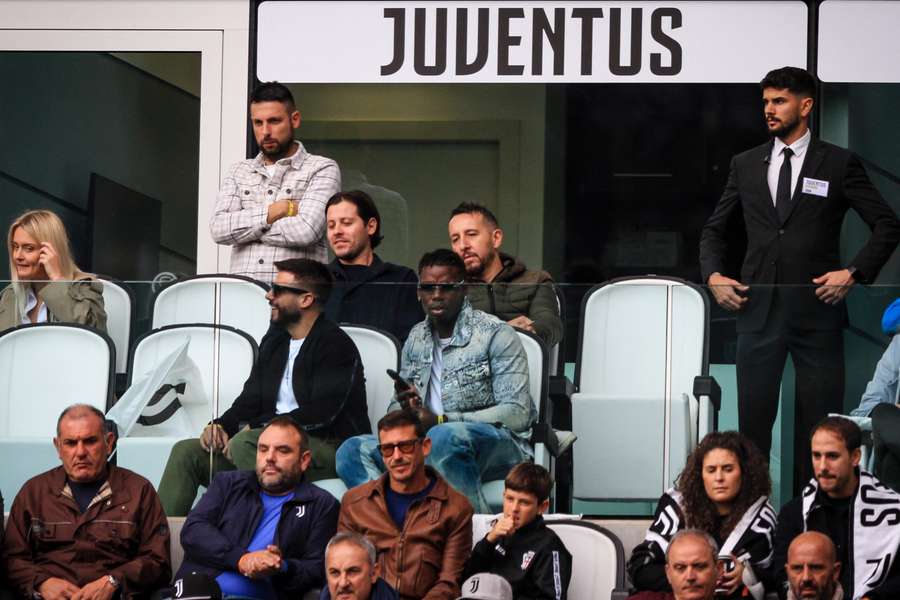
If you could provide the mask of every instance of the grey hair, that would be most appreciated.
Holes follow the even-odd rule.
[[[78,403],[69,406],[64,409],[58,418],[56,431],[58,437],[60,434],[60,428],[62,420],[67,417],[76,418],[86,416],[87,414],[91,414],[99,418],[102,427],[104,425],[106,417],[104,413],[94,406],[82,403]]]
[[[376,549],[370,540],[359,534],[351,532],[343,532],[335,535],[328,543],[325,550],[326,557],[332,547],[344,543],[348,543],[362,549],[367,553],[370,567],[374,568],[376,564],[377,554]]]
[[[700,529],[692,528],[679,530],[670,541],[666,549],[666,563],[668,564],[669,560],[669,556],[671,549],[678,540],[687,537],[693,537],[701,539],[708,547],[711,553],[713,561],[715,561],[719,551],[718,544],[710,534]]]

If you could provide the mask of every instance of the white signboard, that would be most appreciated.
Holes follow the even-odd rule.
[[[802,1],[658,2],[359,2],[297,2],[264,2],[258,8],[257,77],[264,81],[335,83],[482,82],[486,83],[565,82],[757,82],[771,69],[787,65],[805,67],[807,49],[807,8]]]
[[[819,41],[818,74],[824,82],[870,82],[893,83],[900,82],[900,2],[872,1],[839,1],[829,0],[821,4],[819,11]]]

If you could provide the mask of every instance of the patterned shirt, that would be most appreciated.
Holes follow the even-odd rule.
[[[232,246],[230,272],[271,283],[275,274],[274,262],[290,258],[310,258],[325,263],[327,259],[325,236],[325,204],[330,197],[341,189],[340,171],[334,160],[307,153],[300,141],[294,141],[299,146],[294,155],[276,161],[273,175],[268,174],[261,152],[254,158],[235,163],[224,178],[210,223],[210,231],[215,242]],[[270,225],[266,223],[268,207],[275,202],[288,199],[297,201],[297,215],[280,218]]]

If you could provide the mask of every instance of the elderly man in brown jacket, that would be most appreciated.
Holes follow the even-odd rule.
[[[46,600],[109,600],[118,594],[124,599],[144,597],[168,584],[171,574],[168,525],[159,498],[148,480],[128,470],[108,465],[107,460],[113,444],[113,435],[104,430],[104,414],[92,406],[75,405],[65,409],[59,419],[54,443],[63,465],[26,481],[13,503],[7,525],[4,551],[8,583],[21,596]]]
[[[452,600],[459,596],[461,577],[466,560],[472,549],[472,508],[468,500],[453,488],[433,469],[424,465],[432,443],[425,435],[425,429],[415,412],[397,410],[389,413],[378,422],[379,447],[387,472],[382,477],[349,490],[343,498],[338,528],[342,532],[355,532],[368,538],[376,546],[382,577],[399,593],[401,600]]]

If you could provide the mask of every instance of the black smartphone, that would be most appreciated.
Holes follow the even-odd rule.
[[[400,376],[398,372],[392,369],[387,369],[386,372],[389,377],[390,377],[401,386],[407,388],[411,388],[412,386]]]

